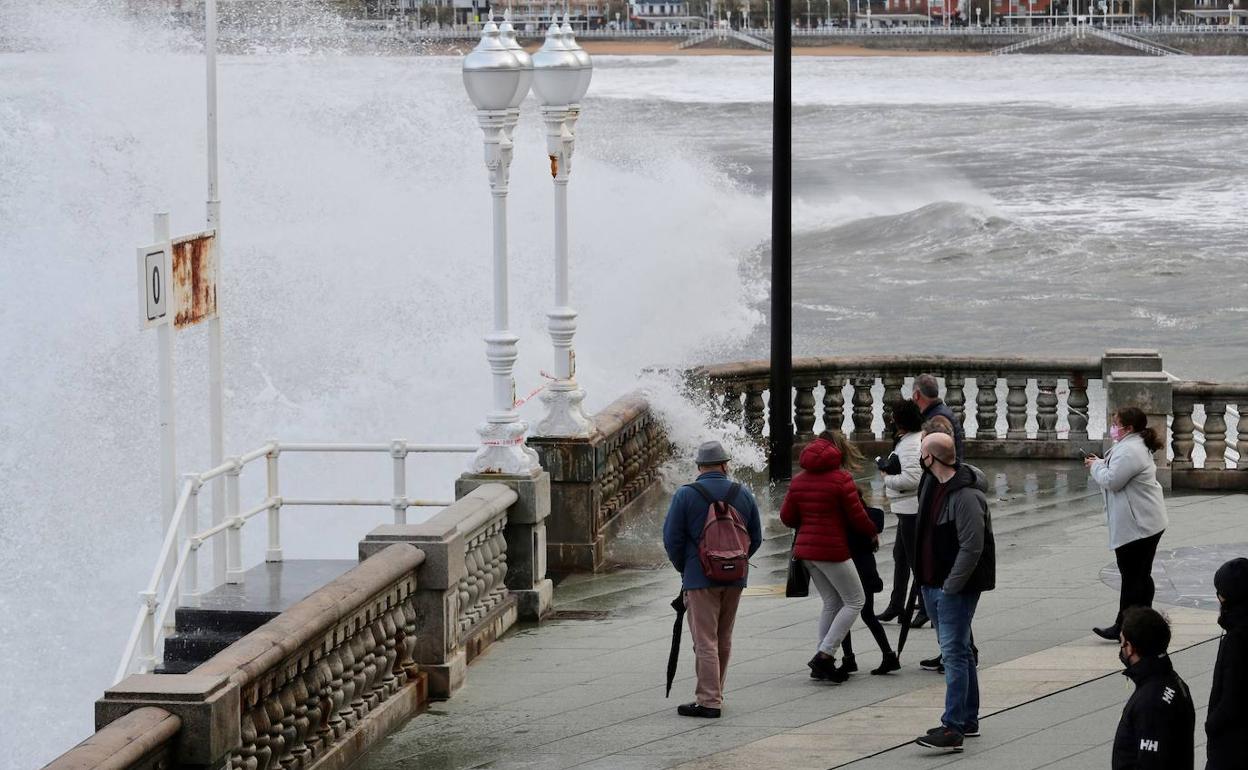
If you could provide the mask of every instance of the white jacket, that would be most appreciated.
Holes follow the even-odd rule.
[[[916,431],[905,434],[899,441],[894,450],[900,462],[901,474],[884,476],[885,495],[889,502],[891,511],[897,515],[917,514],[918,510],[917,492],[922,472],[920,461],[921,432]]]
[[[1092,463],[1089,474],[1103,490],[1111,550],[1156,534],[1167,528],[1168,520],[1162,489],[1156,478],[1156,469],[1153,456],[1138,433],[1131,433],[1112,446],[1104,458]]]

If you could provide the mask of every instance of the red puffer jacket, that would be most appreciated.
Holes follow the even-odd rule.
[[[797,559],[840,562],[851,558],[847,535],[847,526],[866,537],[874,537],[877,533],[864,508],[852,476],[841,468],[842,457],[840,452],[829,440],[817,439],[802,451],[799,462],[804,471],[793,479],[782,505],[780,515],[782,522],[789,527],[798,529],[795,550]]]

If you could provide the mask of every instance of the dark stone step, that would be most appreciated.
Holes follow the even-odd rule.
[[[190,672],[199,665],[199,662],[187,661],[170,661],[159,664],[153,672],[157,674],[186,674]]]
[[[164,646],[164,661],[166,665],[176,662],[191,662],[197,665],[207,660],[223,650],[245,635],[241,633],[196,632],[188,634],[178,633],[166,639]]]

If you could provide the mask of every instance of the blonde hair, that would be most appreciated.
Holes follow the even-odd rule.
[[[855,473],[863,467],[865,458],[861,451],[840,431],[828,431],[824,430],[818,437],[831,442],[842,455],[842,467],[851,473]]]

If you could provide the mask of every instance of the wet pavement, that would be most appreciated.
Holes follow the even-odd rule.
[[[555,590],[556,620],[517,628],[471,665],[464,688],[382,741],[355,766],[367,770],[399,768],[751,768],[910,767],[943,764],[909,741],[938,722],[943,700],[943,677],[917,668],[917,661],[935,654],[937,645],[930,627],[911,632],[898,674],[869,676],[881,656],[860,624],[854,631],[860,672],[840,686],[811,681],[805,663],[814,651],[818,598],[787,599],[782,596],[790,533],[775,516],[783,489],[770,490],[746,476],[759,492],[766,542],[752,561],[751,583],[738,615],[722,719],[700,720],[676,716],[675,705],[692,700],[693,664],[687,633],[672,697],[664,699],[663,680],[674,616],[669,603],[679,590],[679,578],[663,561],[659,532],[666,501],[656,497],[650,510],[623,533],[610,552],[613,560],[626,566],[604,575],[568,577]],[[983,596],[974,626],[981,653],[982,739],[969,739],[966,753],[955,760],[993,768],[1096,767],[1108,765],[1108,745],[1128,691],[1112,644],[1090,636],[1090,627],[1111,622],[1117,605],[1100,493],[1077,462],[982,462],[989,475],[998,557],[997,589]],[[1169,497],[1171,525],[1159,549],[1158,606],[1172,618],[1179,671],[1188,678],[1199,708],[1206,702],[1217,628],[1207,604],[1207,585],[1218,560],[1242,554],[1248,538],[1245,494],[1186,494]],[[891,576],[892,516],[878,556],[882,576]],[[1063,751],[1036,747],[1052,739]],[[899,627],[885,625],[895,645]]]

